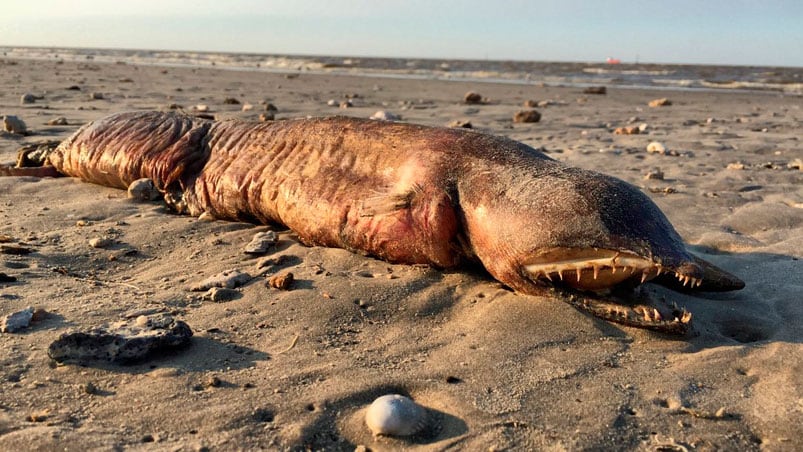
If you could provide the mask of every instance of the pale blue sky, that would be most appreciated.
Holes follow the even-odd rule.
[[[53,46],[218,51],[276,54],[502,59],[549,61],[601,61],[610,55],[631,63],[637,57],[643,62],[675,63],[803,66],[803,0],[643,0],[615,1],[477,0],[194,0],[188,1],[166,0],[8,0],[0,8],[0,46]]]

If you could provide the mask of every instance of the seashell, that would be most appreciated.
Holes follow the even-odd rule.
[[[384,110],[379,110],[373,114],[370,118],[375,120],[396,121],[400,121],[401,117],[398,115],[388,111]]]
[[[3,129],[7,132],[14,134],[25,135],[27,134],[27,128],[23,120],[13,115],[4,115],[3,118]]]
[[[646,149],[649,153],[666,154],[666,148],[662,143],[658,142],[653,142],[649,143]]]
[[[429,416],[426,409],[409,398],[398,394],[392,394],[379,397],[369,406],[366,412],[365,419],[367,425],[374,435],[403,436],[412,436],[422,431],[427,425]]]

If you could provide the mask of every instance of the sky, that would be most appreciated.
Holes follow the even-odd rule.
[[[408,57],[430,58],[597,62],[612,57],[628,62],[792,66],[803,67],[803,0],[627,0],[558,0],[316,0],[128,0],[0,0],[0,46],[37,46],[216,51],[273,54]]]

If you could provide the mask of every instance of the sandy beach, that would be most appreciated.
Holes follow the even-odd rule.
[[[267,271],[242,249],[264,226],[176,216],[161,202],[132,202],[124,192],[67,178],[0,177],[0,238],[33,251],[27,255],[0,254],[0,271],[16,281],[0,282],[0,317],[32,306],[47,312],[23,331],[0,334],[0,450],[442,450],[755,450],[790,451],[803,449],[803,159],[801,96],[774,92],[690,91],[608,88],[605,95],[585,94],[581,88],[313,74],[290,74],[111,64],[0,59],[0,115],[15,115],[27,124],[28,135],[0,132],[0,163],[14,162],[18,147],[43,140],[63,140],[85,123],[119,111],[182,109],[193,114],[201,104],[216,118],[258,119],[272,103],[276,120],[308,116],[344,115],[368,118],[380,109],[400,116],[403,121],[439,126],[466,120],[477,130],[521,141],[569,164],[615,176],[638,186],[659,205],[693,252],[740,277],[747,285],[741,292],[685,295],[651,284],[648,292],[688,308],[694,315],[694,333],[681,338],[605,323],[553,298],[516,295],[479,269],[442,271],[420,266],[395,265],[342,250],[302,246],[290,231],[280,231],[278,246],[268,257],[284,257]],[[48,358],[47,347],[63,333],[162,311],[185,321],[194,333],[190,346],[134,364],[60,365]],[[429,428],[414,438],[373,437],[364,422],[364,410],[376,397],[389,393],[405,394],[430,410]],[[206,278],[232,268],[254,275],[230,301],[214,302],[189,289]],[[291,270],[297,279],[289,292],[267,287],[266,277]],[[513,123],[513,116],[532,100],[543,117],[536,123]],[[473,106],[462,102],[466,91],[479,92],[486,100]],[[667,97],[672,105],[650,108],[649,101]],[[639,134],[615,134],[619,127],[641,128]],[[110,237],[108,246],[91,247],[90,240]],[[652,142],[663,144],[664,152],[647,152]],[[20,103],[26,92],[36,96],[32,103]],[[62,116],[67,124],[48,125]]]

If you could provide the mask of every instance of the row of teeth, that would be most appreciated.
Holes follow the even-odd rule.
[[[580,282],[583,270],[590,268],[588,267],[576,267],[573,269],[560,269],[552,271],[539,271],[534,275],[537,279],[543,277],[552,282],[552,275],[556,273],[562,282],[564,279],[564,272],[570,272],[574,270],[576,274],[577,282]],[[623,272],[635,273],[637,267],[622,266],[624,267],[608,266],[592,265],[593,273],[593,279],[598,279],[600,268],[611,268],[611,273],[615,274],[620,267]],[[694,278],[690,276],[685,276],[675,272],[675,275],[685,288],[686,284],[692,287],[699,287],[702,283],[702,279]],[[642,272],[641,283],[644,283],[650,275],[651,269]],[[665,271],[660,265],[653,268],[656,272],[656,277]]]
[[[675,276],[679,279],[678,280],[682,282],[684,287],[688,284],[690,283],[690,288],[699,287],[702,283],[702,279],[699,279],[688,276],[685,276],[675,272]]]
[[[615,306],[608,307],[608,313],[613,316],[617,316],[623,319],[632,320],[636,320],[640,316],[645,323],[658,323],[664,321],[663,317],[657,309],[643,306],[639,306],[631,309]],[[676,317],[671,321],[687,324],[692,320],[692,314],[684,309],[680,313],[680,317]]]

